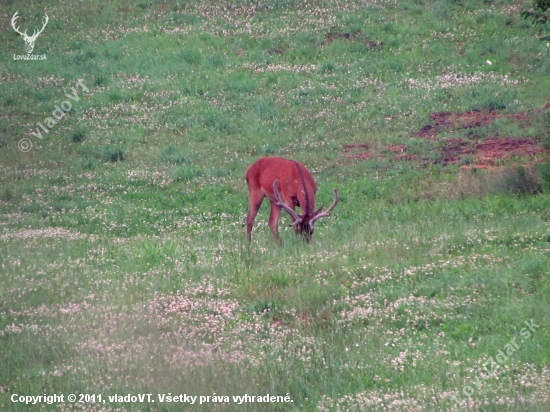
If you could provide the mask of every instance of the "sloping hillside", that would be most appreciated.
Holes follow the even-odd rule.
[[[547,411],[550,404],[550,45],[537,39],[547,28],[533,26],[519,15],[530,1],[388,0],[140,1],[28,2],[3,1],[1,8],[0,120],[0,409],[28,411],[27,401],[46,411],[456,411],[460,410]],[[248,166],[261,156],[281,156],[301,161],[317,180],[316,206],[330,205],[335,187],[341,198],[331,217],[319,220],[310,245],[294,235],[285,212],[279,224],[283,244],[277,247],[267,226],[269,206],[262,206],[249,245],[245,239],[248,190],[243,176]],[[20,33],[38,32],[30,54]],[[56,395],[64,398],[24,398]]]

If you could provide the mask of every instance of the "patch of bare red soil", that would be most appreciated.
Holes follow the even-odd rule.
[[[441,151],[443,155],[443,161],[445,164],[449,164],[458,162],[464,156],[470,155],[476,150],[469,146],[468,142],[463,139],[457,138],[452,139],[448,139],[445,144]]]
[[[285,50],[281,48],[276,48],[268,50],[268,52],[270,55],[277,54],[281,54],[279,55],[285,54]]]
[[[168,3],[157,3],[156,6],[157,9],[161,11],[167,11],[171,9],[171,5]]]
[[[275,326],[283,326],[287,325],[280,319],[275,317],[271,319],[271,324]]]
[[[351,33],[345,32],[329,32],[325,34],[325,38],[327,43],[331,43],[337,39],[362,42],[367,45],[372,50],[379,50],[383,48],[385,42],[377,42],[362,35],[361,30],[356,30]]]
[[[435,124],[426,125],[414,134],[417,136],[435,139],[438,133],[443,129],[453,129],[462,128],[466,129],[488,125],[495,121],[495,119],[502,118],[511,119],[527,123],[529,119],[529,114],[525,112],[510,114],[505,114],[495,111],[481,112],[483,111],[470,111],[472,112],[455,113],[447,112],[431,113],[430,118]]]
[[[498,166],[500,160],[527,157],[534,161],[544,161],[550,154],[550,150],[540,146],[534,139],[525,138],[501,137],[497,135],[479,142],[474,140],[459,138],[447,139],[439,150],[443,157],[434,163],[453,164],[463,160],[466,156],[470,162],[468,167],[486,168]],[[506,114],[496,111],[475,111],[459,113],[441,112],[429,114],[433,124],[427,125],[420,129],[415,136],[427,137],[437,140],[439,132],[443,129],[473,128],[491,124],[495,119],[502,118],[511,119],[528,125],[533,114],[543,112],[550,109],[550,103],[546,103],[543,107],[530,110],[525,112]],[[348,144],[342,146],[342,155],[349,159],[360,159],[367,160],[375,155],[369,150],[368,144]],[[399,160],[416,161],[420,160],[418,156],[406,153],[407,149],[406,145],[392,145],[387,148],[393,153],[393,158]],[[424,163],[435,162],[432,160],[425,158]]]
[[[494,166],[502,159],[509,159],[515,157],[529,157],[535,160],[546,158],[550,151],[538,145],[536,141],[530,138],[518,138],[494,136],[479,143],[467,139],[457,138],[446,140],[443,146],[440,150],[443,156],[443,164],[449,164],[456,163],[466,156],[471,157],[474,163],[470,166],[482,168]],[[550,103],[546,103],[543,107],[517,113],[505,114],[498,111],[473,111],[460,113],[442,112],[429,114],[432,123],[421,128],[415,135],[418,136],[437,140],[439,132],[445,129],[467,129],[489,125],[497,119],[503,118],[519,122],[528,125],[533,114],[543,112],[550,108]]]
[[[397,160],[415,161],[419,160],[419,157],[415,155],[405,154],[400,154],[393,157]]]
[[[389,145],[389,150],[394,153],[394,159],[399,160],[405,160],[409,161],[418,160],[418,156],[405,153],[407,149],[408,148],[404,145]]]
[[[487,168],[496,165],[499,160],[510,159],[516,157],[528,157],[536,159],[536,157],[545,158],[550,151],[538,145],[537,142],[529,138],[503,138],[495,137],[483,141],[477,144],[472,144],[462,139],[449,139],[441,150],[443,154],[443,160],[445,164],[451,164],[460,161],[463,156],[472,156],[474,161],[470,166],[481,168]]]
[[[495,110],[491,111],[474,111],[458,113],[445,112],[431,113],[430,118],[433,124],[430,124],[423,127],[415,134],[417,136],[431,138],[435,139],[440,131],[444,129],[470,128],[479,127],[490,124],[500,118],[504,118],[521,122],[528,124],[529,120],[533,113],[547,111],[550,107],[550,103],[546,103],[543,107],[529,110],[524,112],[505,114]]]
[[[476,157],[478,162],[483,165],[494,165],[498,159],[508,159],[514,157],[527,157],[536,158],[538,154],[542,157],[548,154],[548,150],[538,145],[537,142],[529,138],[518,139],[510,138],[493,138],[491,139],[487,139],[478,145]]]
[[[406,150],[406,146],[404,145],[390,145],[389,148],[390,151],[395,152],[404,152]]]
[[[354,159],[357,158],[361,159],[366,160],[372,157],[374,155],[370,152],[368,144],[348,144],[342,146],[342,155],[350,159]]]

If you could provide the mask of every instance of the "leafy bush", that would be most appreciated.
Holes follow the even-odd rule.
[[[450,188],[448,196],[452,198],[458,196],[461,198],[474,197],[481,198],[487,196],[491,196],[513,194],[518,196],[522,196],[540,193],[544,187],[544,179],[542,170],[535,171],[520,166],[516,168],[501,168],[484,170],[473,167],[460,170],[457,180]],[[547,167],[547,179],[550,178],[550,166]]]
[[[538,181],[538,180],[532,172],[525,168],[520,166],[506,178],[506,189],[516,195],[527,195],[539,193],[541,192],[541,186]]]
[[[546,25],[547,22],[550,21],[550,0],[533,0],[533,8],[528,10],[524,10],[520,13],[523,18],[532,20],[533,25]],[[550,35],[547,36],[543,36],[539,39],[544,40],[550,40]]]

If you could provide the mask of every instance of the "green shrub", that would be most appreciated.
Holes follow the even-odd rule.
[[[545,26],[550,20],[550,0],[533,0],[533,8],[528,10],[522,10],[520,14],[525,19],[531,20],[533,25]],[[540,40],[550,40],[550,35],[540,37]]]
[[[511,172],[506,181],[507,185],[506,187],[508,191],[509,191],[516,195],[527,195],[539,193],[541,192],[541,186],[533,173],[524,167],[520,166],[513,172]]]

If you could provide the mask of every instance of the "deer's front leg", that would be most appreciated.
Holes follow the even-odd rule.
[[[280,240],[278,232],[278,222],[280,215],[281,209],[282,208],[275,203],[276,202],[270,201],[271,208],[268,226],[269,226],[276,241],[279,244]]]

